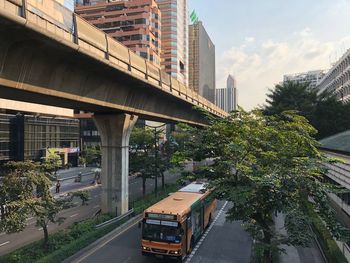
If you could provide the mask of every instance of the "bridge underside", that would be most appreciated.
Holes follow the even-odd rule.
[[[205,125],[206,121],[202,114],[192,108],[192,104],[147,83],[136,77],[131,76],[128,70],[118,70],[110,65],[104,60],[87,55],[79,50],[77,45],[70,46],[63,44],[57,39],[46,36],[19,24],[26,20],[19,18],[22,22],[18,23],[5,18],[0,18],[0,98],[29,102],[88,111],[95,114],[94,118],[101,135],[102,149],[102,208],[104,212],[110,212],[120,214],[127,212],[128,208],[128,150],[130,133],[138,117],[146,119],[167,122],[183,122],[196,125]]]
[[[102,62],[85,55],[80,52],[57,42],[57,40],[45,38],[40,34],[18,25],[5,21],[3,18],[0,22],[0,97],[4,98],[88,111],[101,114],[110,113],[126,113],[139,116],[146,119],[168,122],[185,122],[190,124],[203,125],[205,121],[202,115],[192,109],[192,105],[136,78],[131,77],[127,72],[119,71]]]

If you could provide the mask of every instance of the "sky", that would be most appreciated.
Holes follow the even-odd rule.
[[[216,88],[225,87],[228,74],[232,74],[237,81],[238,93],[238,104],[248,110],[265,103],[266,95],[270,89],[283,80],[283,75],[319,69],[329,69],[332,63],[336,62],[350,46],[350,0],[188,0],[190,11],[195,9],[216,47]]]

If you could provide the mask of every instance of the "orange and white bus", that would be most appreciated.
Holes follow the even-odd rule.
[[[210,224],[213,218],[217,206],[217,202],[210,190],[206,190],[205,183],[192,183],[167,197],[144,211],[144,217],[142,221],[142,240],[141,244],[142,250],[142,254],[146,256],[154,256],[160,258],[171,258],[181,262],[192,249],[204,231]]]

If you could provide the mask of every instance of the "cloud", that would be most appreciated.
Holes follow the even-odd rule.
[[[246,37],[245,40],[245,42],[250,43],[251,43],[255,42],[255,38],[253,37]]]
[[[283,79],[283,75],[288,74],[320,69],[328,69],[335,56],[338,58],[345,52],[345,47],[350,47],[350,36],[336,41],[323,42],[319,40],[314,36],[309,28],[308,28],[290,35],[289,41],[278,41],[270,40],[262,42],[255,41],[247,41],[251,38],[246,38],[244,44],[238,47],[232,47],[221,54],[218,58],[218,66],[217,87],[224,87],[228,73],[236,77],[239,97],[237,102],[246,109],[250,109],[265,103],[266,95],[269,88],[272,88]]]

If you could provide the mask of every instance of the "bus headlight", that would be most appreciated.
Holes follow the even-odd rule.
[[[150,248],[148,247],[143,246],[143,248],[142,246],[143,250],[151,251],[150,250]]]
[[[179,251],[169,251],[169,254],[175,255],[179,255],[181,252],[181,250],[177,250]]]

